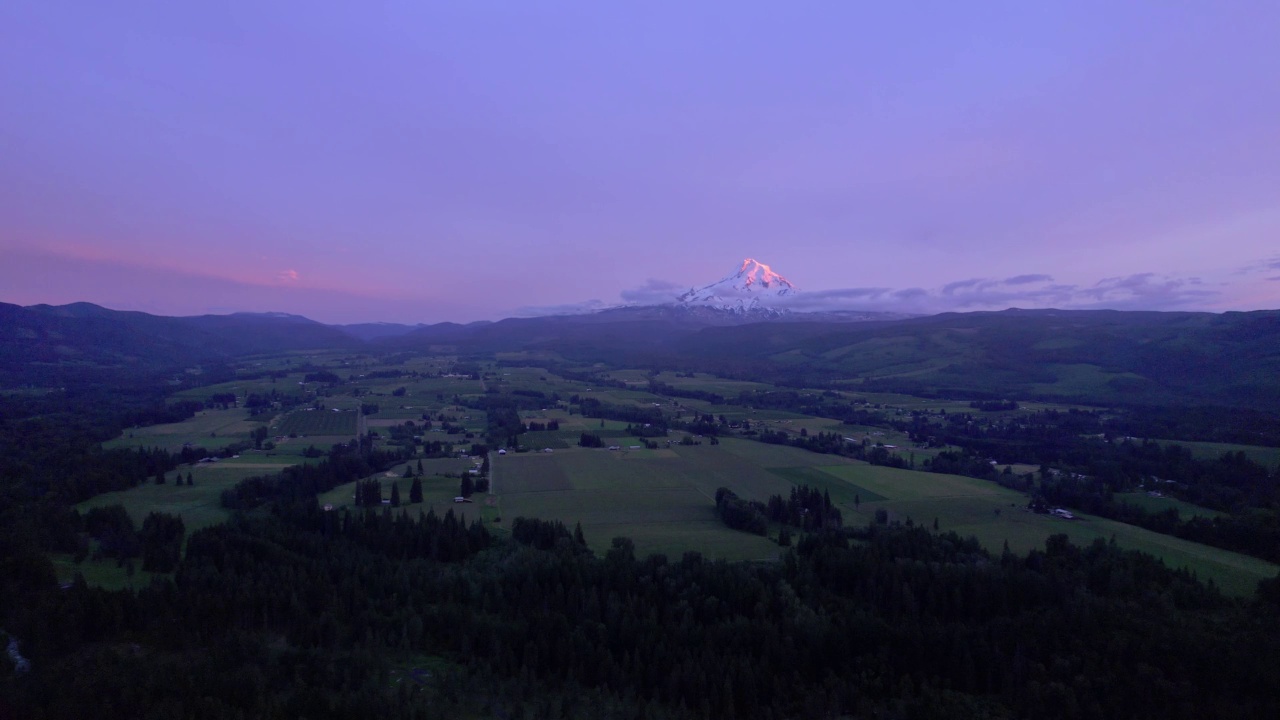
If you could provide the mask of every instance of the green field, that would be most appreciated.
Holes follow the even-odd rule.
[[[76,506],[82,514],[92,508],[120,504],[127,510],[136,527],[140,528],[147,515],[154,511],[182,516],[187,538],[196,530],[225,521],[231,514],[221,506],[221,493],[242,479],[257,475],[273,474],[286,465],[297,463],[297,458],[269,458],[249,456],[238,460],[227,460],[214,464],[201,464],[185,466],[168,474],[166,484],[158,485],[148,482],[131,489],[98,495]],[[141,589],[150,583],[151,574],[139,570],[131,576],[112,559],[88,560],[78,564],[69,556],[61,555],[54,558],[56,571],[61,582],[69,582],[77,572],[82,574],[90,585],[113,589]],[[177,485],[175,479],[180,474],[184,479],[189,471],[195,485]]]
[[[274,462],[270,460],[247,456],[238,460],[228,460],[217,463],[203,463],[192,466],[183,466],[167,475],[167,484],[159,485],[148,482],[131,489],[100,494],[76,506],[82,513],[90,508],[121,504],[128,511],[136,526],[140,527],[147,514],[153,511],[181,515],[188,535],[197,529],[221,522],[229,517],[229,512],[222,508],[220,502],[221,492],[244,478],[260,475],[274,474],[287,464],[294,464],[297,460]],[[194,486],[176,485],[174,481],[179,473],[184,479],[188,473],[192,475]]]
[[[1278,568],[1270,563],[1103,519],[1084,517],[1071,521],[1027,512],[1025,495],[978,479],[875,466],[783,446],[728,439],[719,445],[619,452],[577,449],[503,456],[495,461],[495,488],[504,517],[530,516],[582,524],[592,548],[603,551],[617,534],[633,538],[639,552],[660,552],[674,556],[691,549],[728,560],[777,557],[777,548],[762,538],[725,529],[714,516],[714,491],[723,484],[747,499],[765,500],[772,494],[788,495],[795,483],[826,489],[850,526],[873,522],[877,508],[886,510],[891,520],[932,526],[936,518],[939,529],[977,538],[990,551],[997,554],[1006,542],[1015,553],[1043,547],[1048,536],[1063,532],[1079,545],[1114,537],[1122,547],[1150,552],[1174,568],[1187,567],[1203,579],[1212,578],[1224,591],[1241,596],[1252,593],[1258,580],[1275,576]]]
[[[571,526],[580,521],[591,547],[603,552],[615,536],[632,537],[640,553],[662,553],[677,557],[688,549],[727,559],[757,559],[778,557],[778,547],[768,539],[729,530],[714,515],[714,492],[720,485],[730,485],[742,493],[763,499],[776,492],[789,492],[789,482],[719,446],[706,445],[666,449],[618,451],[574,449],[545,453],[530,453],[494,458],[494,484],[504,519],[525,516],[562,520]],[[777,450],[805,453],[778,446]]]
[[[71,555],[59,554],[51,557],[59,583],[70,583],[78,572],[83,576],[87,585],[112,590],[119,590],[123,589],[140,590],[150,585],[154,573],[140,570],[141,563],[136,557],[134,561],[135,571],[131,576],[125,567],[118,567],[116,559],[104,558],[97,560],[87,559],[77,564]]]
[[[1155,440],[1156,443],[1180,445],[1190,450],[1196,458],[1210,460],[1219,458],[1225,453],[1243,452],[1249,459],[1270,469],[1280,468],[1280,448],[1226,443],[1183,441]]]
[[[212,450],[248,439],[250,432],[268,420],[269,416],[251,418],[245,409],[230,409],[226,410],[203,410],[184,422],[148,426],[127,430],[118,438],[103,444],[104,448],[129,447],[159,447],[173,452],[180,451],[185,443]]]
[[[403,366],[384,365],[369,356],[341,355],[306,357],[356,381],[340,388],[316,388],[326,405],[344,410],[298,410],[274,417],[250,418],[245,409],[205,410],[185,422],[132,429],[106,446],[181,448],[184,442],[213,449],[248,439],[250,431],[270,420],[272,435],[294,435],[269,452],[247,451],[238,459],[193,468],[196,487],[148,485],[91,499],[82,508],[121,502],[139,523],[151,510],[181,514],[190,532],[228,517],[218,504],[221,491],[246,476],[269,473],[299,461],[308,444],[323,450],[356,434],[359,402],[378,403],[379,412],[368,417],[369,427],[379,429],[429,415],[436,422],[442,413],[472,433],[484,430],[485,413],[454,404],[455,396],[474,396],[493,388],[535,390],[547,393],[546,409],[521,412],[524,422],[558,421],[560,429],[522,434],[520,443],[534,452],[494,455],[494,495],[454,508],[459,479],[451,476],[474,467],[470,459],[425,460],[424,506],[477,514],[500,528],[520,515],[581,523],[593,548],[604,551],[616,535],[632,537],[640,553],[661,552],[674,557],[690,549],[724,559],[775,559],[780,552],[771,540],[727,529],[714,515],[715,489],[727,486],[744,498],[763,501],[803,484],[826,490],[850,526],[872,522],[878,509],[895,521],[909,521],[978,538],[992,553],[1007,544],[1018,553],[1042,547],[1048,535],[1064,533],[1080,544],[1111,537],[1124,547],[1150,552],[1175,567],[1187,567],[1233,594],[1249,594],[1258,580],[1277,574],[1271,564],[1101,519],[1083,517],[1071,522],[1025,511],[1026,496],[980,480],[881,467],[778,445],[726,437],[719,445],[666,446],[684,433],[658,440],[661,450],[634,449],[642,440],[626,435],[626,423],[586,418],[555,405],[550,395],[584,394],[613,404],[660,408],[666,414],[710,413],[787,434],[830,432],[899,446],[898,454],[920,461],[935,452],[913,448],[904,434],[876,427],[846,426],[835,420],[782,411],[660,397],[646,391],[649,375],[645,370],[614,370],[609,376],[629,384],[628,388],[599,387],[561,378],[540,367],[486,367],[483,380],[428,376],[453,370],[453,358],[421,358]],[[876,405],[872,410],[887,419],[914,410],[970,411],[964,400],[929,400],[891,393],[861,394],[851,387],[844,396]],[[690,378],[664,371],[657,379],[673,386],[731,396],[745,390],[769,390],[772,386],[700,375]],[[200,398],[213,392],[267,392],[273,387],[292,391],[301,375],[272,382],[270,378],[236,381],[183,392],[183,397]],[[1239,450],[1269,467],[1280,465],[1280,448],[1184,442],[1200,458]],[[1112,377],[1093,366],[1058,366],[1057,392],[1082,388]],[[1180,501],[1134,493],[1120,498],[1153,511],[1175,506],[1183,517],[1216,513]],[[598,433],[609,445],[622,445],[621,452],[576,447],[580,432]],[[397,482],[407,506],[409,484],[401,466],[378,476],[387,485]],[[325,494],[320,500],[341,507],[351,504],[350,483]],[[122,569],[90,569],[122,584]],[[892,343],[868,349],[889,356],[901,350]],[[382,369],[403,371],[402,377],[368,378]],[[916,372],[908,357],[896,372]],[[1051,406],[1027,403],[1015,414]],[[462,441],[462,436],[430,435],[429,439]]]
[[[423,502],[419,504],[409,504],[409,491],[413,480],[402,477],[406,465],[399,465],[386,472],[373,476],[382,483],[384,498],[389,499],[393,483],[398,487],[402,500],[401,507],[411,513],[433,510],[439,515],[451,509],[469,518],[484,516],[486,521],[491,521],[498,516],[496,497],[492,506],[486,503],[488,495],[481,493],[472,496],[474,503],[454,503],[453,499],[459,494],[461,480],[457,477],[443,477],[437,473],[462,473],[475,466],[469,458],[443,458],[422,460],[424,475],[420,478],[423,490]],[[317,501],[322,505],[331,505],[334,509],[353,508],[355,482],[344,484],[318,496]],[[416,468],[417,460],[408,464]]]
[[[978,479],[863,465],[823,469],[884,496],[886,501],[863,503],[852,515],[843,502],[846,524],[871,522],[877,507],[887,509],[891,520],[911,521],[930,526],[936,517],[941,531],[953,531],[963,536],[975,536],[990,552],[999,552],[1005,542],[1017,553],[1043,547],[1047,536],[1061,532],[1081,546],[1099,538],[1115,538],[1120,547],[1148,552],[1175,568],[1187,567],[1204,580],[1212,578],[1225,593],[1251,595],[1260,579],[1274,577],[1280,568],[1262,560],[1182,540],[1118,522],[1079,515],[1072,521],[1027,512],[1025,495]]]
[[[1151,513],[1158,513],[1168,509],[1176,509],[1183,520],[1193,517],[1202,517],[1211,518],[1223,515],[1223,513],[1170,497],[1153,497],[1144,492],[1133,492],[1131,493],[1117,493],[1114,497],[1116,501],[1135,505]]]

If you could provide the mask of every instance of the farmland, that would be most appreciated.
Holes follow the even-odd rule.
[[[1204,459],[1215,459],[1226,453],[1242,452],[1250,459],[1269,468],[1280,468],[1280,448],[1213,442],[1177,441],[1158,440],[1157,442],[1180,445],[1191,451],[1196,457]]]
[[[187,443],[213,450],[247,439],[252,430],[262,425],[267,418],[257,419],[250,417],[245,409],[209,409],[198,412],[191,418],[182,422],[127,429],[120,437],[103,444],[107,448],[126,447],[160,447],[170,451],[178,451]]]
[[[486,419],[473,400],[487,393],[544,399],[545,407],[518,413],[525,424],[559,424],[556,430],[535,429],[519,435],[519,445],[534,452],[493,455],[496,493],[465,507],[499,529],[520,515],[581,523],[592,547],[602,552],[616,536],[632,537],[638,551],[676,555],[690,550],[725,559],[768,559],[780,556],[774,540],[729,530],[715,517],[713,495],[720,485],[757,501],[804,484],[827,492],[850,526],[871,523],[881,509],[890,521],[917,524],[976,537],[991,551],[1039,549],[1050,535],[1062,532],[1079,544],[1101,538],[1156,555],[1175,567],[1187,567],[1234,594],[1248,594],[1257,580],[1274,575],[1277,568],[1268,563],[1102,519],[1083,517],[1071,522],[1026,511],[1027,496],[984,480],[870,465],[850,459],[732,437],[722,437],[719,445],[678,445],[685,433],[673,429],[656,449],[645,449],[620,420],[583,417],[566,400],[575,395],[615,405],[642,408],[676,419],[693,411],[797,439],[824,432],[898,446],[894,452],[908,462],[922,462],[954,447],[923,448],[902,431],[878,424],[856,425],[784,409],[663,396],[649,391],[649,380],[681,389],[736,397],[738,393],[775,390],[766,383],[723,379],[711,375],[617,369],[602,374],[601,384],[566,379],[543,367],[490,367],[474,375],[452,373],[452,358],[421,358],[396,369],[380,366],[374,356],[315,356],[348,381],[329,385],[306,384],[324,410],[287,406],[275,416],[250,417],[244,409],[207,409],[185,422],[130,429],[107,446],[180,448],[186,442],[213,450],[248,439],[250,431],[268,421],[271,434],[283,437],[270,452],[247,451],[239,460],[196,469],[197,487],[148,486],[94,498],[93,505],[122,501],[139,522],[151,510],[180,514],[191,529],[222,520],[227,514],[217,507],[217,494],[240,478],[300,462],[309,444],[321,450],[355,436],[360,403],[379,406],[365,421],[375,433],[411,421],[449,422],[466,433],[447,435],[433,426],[429,439],[465,444],[482,440]],[[920,413],[971,413],[966,400],[920,398],[894,393],[846,393],[832,396],[851,399],[887,421]],[[458,489],[457,474],[472,467],[470,459],[426,460],[425,507],[449,508]],[[291,374],[280,383],[266,379],[232,382],[184,392],[181,397],[201,398],[215,391],[262,392],[295,385]],[[1215,515],[1210,511],[1173,499],[1130,493],[1117,496],[1154,513],[1175,506],[1184,517]],[[1239,449],[1258,461],[1280,460],[1280,449],[1184,442],[1202,458]],[[1070,411],[1073,406],[1024,402],[1019,410],[983,414],[984,418],[1015,416],[1045,410]],[[400,466],[381,476],[386,493],[396,481],[406,504],[409,484]],[[621,451],[578,448],[578,437],[587,431]],[[350,483],[319,498],[337,507],[350,505]],[[1040,466],[1008,463],[1019,475]]]
[[[355,436],[357,429],[357,413],[352,411],[332,410],[308,410],[291,411],[275,427],[277,434],[307,436],[315,435],[332,436]]]
[[[183,468],[170,474],[167,484],[161,485],[146,483],[132,489],[101,494],[77,506],[82,512],[90,508],[119,504],[123,505],[138,527],[149,512],[164,512],[182,516],[188,532],[224,521],[230,514],[220,505],[220,493],[244,478],[277,472],[281,466],[262,463],[233,464],[229,462],[202,464]],[[194,486],[176,485],[173,477],[179,474],[185,479],[188,472],[192,475]]]
[[[805,484],[826,490],[844,515],[846,524],[861,525],[874,521],[876,510],[885,509],[889,520],[930,525],[936,520],[939,530],[977,537],[988,550],[998,554],[1006,543],[1015,553],[1043,547],[1048,536],[1062,532],[1079,545],[1114,537],[1119,546],[1149,552],[1173,567],[1186,567],[1232,594],[1247,595],[1259,580],[1274,576],[1278,569],[1270,563],[1100,518],[1081,517],[1073,521],[1028,512],[1025,495],[975,478],[881,467],[785,447],[738,440],[724,440],[720,445],[623,452],[579,449],[502,457],[495,467],[503,516],[531,516],[582,524],[589,542],[597,549],[605,549],[614,535],[631,536],[639,552],[660,552],[675,556],[689,549],[728,559],[777,557],[777,548],[769,540],[723,528],[714,515],[714,491],[725,485],[746,499],[765,500],[772,494],[788,495],[794,485]]]
[[[1164,496],[1153,496],[1145,492],[1134,492],[1117,494],[1117,500],[1138,506],[1149,512],[1156,513],[1171,509],[1177,510],[1182,518],[1197,517],[1211,518],[1223,515],[1223,513],[1170,497]]]

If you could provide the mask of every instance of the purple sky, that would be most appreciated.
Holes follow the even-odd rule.
[[[650,302],[720,279],[749,255],[768,263],[801,288],[804,306],[928,311],[1050,306],[1222,310],[1280,308],[1280,2],[1234,0],[1062,2],[640,2],[222,2],[8,0],[0,5],[0,301],[23,304],[86,301],[161,314],[285,310],[328,322],[473,320],[585,303]]]

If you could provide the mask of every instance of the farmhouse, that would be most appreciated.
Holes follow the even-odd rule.
[[[1074,515],[1068,510],[1061,508],[1055,508],[1050,511],[1050,514],[1063,519],[1070,520],[1074,519]]]

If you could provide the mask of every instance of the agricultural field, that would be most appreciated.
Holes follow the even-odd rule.
[[[659,374],[656,379],[661,382],[681,389],[715,393],[728,398],[737,397],[741,392],[762,391],[774,390],[774,386],[758,382],[725,379],[704,373],[695,373],[693,378],[679,376],[673,372],[668,371]]]
[[[1038,394],[1060,395],[1069,397],[1076,396],[1105,396],[1107,389],[1117,381],[1129,381],[1140,382],[1144,380],[1140,375],[1130,372],[1110,372],[1097,365],[1079,363],[1075,364],[1050,364],[1045,367],[1057,377],[1052,383],[1035,383],[1028,386],[1031,391]]]
[[[174,452],[180,451],[185,443],[214,450],[249,439],[249,433],[270,419],[265,415],[253,419],[245,409],[232,408],[225,410],[202,410],[187,421],[128,429],[120,437],[102,444],[104,448],[131,447],[159,447]]]
[[[578,381],[566,380],[543,368],[533,367],[500,367],[488,382],[496,387],[513,390],[529,390],[541,392],[548,396],[558,394],[564,399],[572,395],[584,391],[588,386]]]
[[[1065,533],[1078,544],[1114,537],[1121,546],[1150,552],[1175,567],[1187,567],[1233,594],[1249,594],[1258,580],[1277,574],[1272,564],[1098,518],[1069,521],[1025,511],[1026,496],[980,480],[873,466],[843,458],[728,437],[718,445],[666,446],[658,450],[632,449],[642,441],[625,434],[626,422],[576,416],[553,404],[550,396],[580,394],[614,404],[661,408],[666,415],[708,413],[790,435],[830,432],[896,446],[896,453],[919,462],[937,452],[915,448],[905,435],[882,428],[844,425],[835,419],[653,395],[645,390],[650,375],[641,369],[609,373],[632,388],[589,387],[537,367],[489,367],[480,381],[464,377],[405,376],[392,378],[358,377],[380,371],[451,372],[452,358],[422,358],[391,367],[367,357],[337,355],[321,359],[342,377],[357,376],[354,382],[320,390],[320,398],[331,410],[296,410],[271,419],[272,435],[298,434],[269,452],[247,451],[238,459],[194,468],[195,488],[150,485],[95,498],[83,507],[122,502],[139,523],[152,510],[183,515],[189,531],[226,518],[218,504],[220,491],[245,477],[304,461],[303,452],[310,444],[323,451],[356,435],[358,404],[377,403],[380,411],[365,418],[373,430],[445,414],[472,433],[484,432],[485,413],[453,404],[454,396],[479,396],[489,384],[504,391],[522,390],[546,393],[547,408],[520,413],[523,422],[559,421],[559,430],[525,433],[520,443],[535,452],[493,455],[494,495],[477,494],[475,503],[453,507],[460,479],[451,476],[473,467],[471,459],[424,460],[424,507],[476,514],[500,530],[509,519],[523,515],[581,524],[592,547],[602,552],[616,535],[631,537],[640,553],[659,552],[675,557],[689,550],[724,559],[771,559],[780,556],[774,541],[727,529],[714,515],[714,490],[725,485],[747,499],[763,500],[802,484],[823,488],[842,511],[847,524],[866,524],[882,509],[892,521],[911,522],[978,538],[992,553],[1007,545],[1017,553],[1042,546],[1053,533]],[[186,442],[214,449],[245,439],[268,418],[249,418],[244,409],[205,410],[183,423],[131,429],[107,446],[159,446],[178,451]],[[974,413],[966,401],[925,399],[889,393],[860,394],[850,389],[845,398],[880,405],[872,410],[887,418],[918,410]],[[770,390],[772,386],[700,375],[691,378],[664,371],[656,379],[672,386],[733,396],[745,390]],[[302,374],[271,383],[270,377],[187,390],[182,396],[200,400],[215,392],[261,392],[294,390]],[[1182,443],[1204,458],[1239,449],[1266,465],[1280,464],[1280,449],[1209,443]],[[1136,493],[1123,498],[1152,511],[1176,506],[1184,517],[1215,514],[1179,501]],[[610,451],[576,447],[580,432],[592,432],[624,450]],[[353,487],[345,484],[320,498],[338,507],[350,505]],[[407,508],[409,484],[400,466],[379,479],[397,483]],[[1024,402],[1018,413],[1070,405]],[[668,439],[677,441],[685,435],[673,430]],[[1014,465],[1015,473],[1037,468]]]
[[[459,493],[460,477],[444,477],[443,473],[455,474],[474,468],[473,461],[465,458],[422,459],[424,475],[420,478],[423,489],[423,504],[409,504],[409,491],[413,480],[403,477],[405,467],[412,466],[416,469],[417,461],[397,466],[374,477],[382,483],[384,497],[389,499],[393,483],[399,488],[403,508],[411,512],[433,510],[439,515],[450,509],[470,516],[478,516],[485,507],[486,494],[480,493],[473,496],[474,503],[455,504],[453,500]],[[336,509],[354,507],[353,500],[355,488],[355,481],[337,487],[317,497],[318,504],[331,505]]]
[[[273,430],[280,435],[317,436],[342,436],[351,437],[356,434],[358,413],[346,410],[318,410],[304,409],[288,413],[277,423],[273,425]]]
[[[243,403],[249,394],[268,394],[274,391],[283,394],[301,394],[299,384],[305,376],[301,373],[294,373],[278,379],[267,377],[234,380],[222,383],[183,390],[171,396],[175,400],[192,400],[205,401],[215,394],[235,394],[238,402]]]
[[[1049,534],[1064,533],[1077,545],[1090,544],[1095,538],[1114,539],[1122,547],[1151,553],[1173,568],[1187,567],[1204,580],[1212,578],[1223,591],[1238,595],[1250,595],[1259,580],[1276,576],[1279,567],[1258,559],[1162,535],[1127,524],[1076,514],[1077,520],[1064,520],[1048,515],[1038,515],[1025,510],[1026,496],[979,479],[928,473],[859,464],[822,470],[884,497],[885,501],[863,502],[852,515],[845,513],[846,522],[872,522],[876,509],[885,508],[891,520],[910,521],[930,527],[937,518],[939,529],[977,538],[991,552],[998,554],[1006,541],[1012,551],[1021,552],[1042,547]],[[849,506],[841,501],[842,511]]]
[[[167,484],[158,485],[148,482],[131,489],[100,494],[76,506],[82,513],[91,508],[120,504],[128,511],[136,526],[140,527],[147,514],[153,511],[181,515],[188,535],[195,530],[225,521],[231,514],[221,507],[221,493],[244,478],[278,472],[287,463],[270,463],[242,457],[245,462],[228,460],[217,463],[202,463],[192,466],[184,465],[167,475]],[[178,474],[185,480],[188,473],[192,474],[193,486],[177,485],[175,481]]]
[[[1191,451],[1194,456],[1200,459],[1216,459],[1227,453],[1243,452],[1249,459],[1268,468],[1280,468],[1280,448],[1226,443],[1185,441],[1156,440],[1155,442],[1180,445]]]
[[[714,515],[714,492],[720,486],[729,486],[745,497],[766,500],[770,494],[790,492],[791,482],[765,469],[759,461],[786,467],[825,463],[854,463],[846,460],[787,447],[727,439],[719,445],[677,446],[655,450],[589,450],[576,448],[550,453],[527,453],[494,458],[494,486],[504,517],[530,516],[561,520],[570,525],[581,522],[589,542],[599,551],[608,547],[613,537],[624,534],[636,542],[638,552],[662,552],[676,557],[689,549],[728,559],[756,559],[777,557],[778,549],[771,541],[725,528]]]
[[[843,512],[846,524],[859,525],[874,521],[876,510],[884,509],[891,520],[932,526],[936,518],[939,530],[977,537],[990,552],[999,553],[1006,542],[1016,553],[1043,547],[1048,536],[1063,532],[1079,545],[1114,537],[1120,546],[1152,553],[1173,567],[1187,567],[1231,594],[1249,595],[1259,580],[1275,576],[1278,567],[1260,560],[1192,543],[1104,519],[1084,517],[1071,521],[1027,512],[1025,495],[979,479],[882,467],[792,448],[726,438],[721,444],[618,452],[574,448],[547,453],[530,453],[494,458],[494,487],[504,517],[528,516],[560,520],[571,526],[580,521],[593,548],[603,551],[617,534],[633,538],[639,552],[661,552],[674,556],[693,549],[710,556],[737,559],[777,557],[777,548],[765,539],[727,529],[714,516],[714,491],[726,485],[745,498],[764,501],[772,494],[788,495],[793,485],[802,484],[824,488]]]
[[[1181,518],[1186,519],[1193,517],[1213,518],[1225,514],[1220,512],[1170,497],[1153,497],[1144,492],[1133,492],[1131,493],[1117,493],[1114,497],[1117,502],[1123,502],[1135,505],[1151,513],[1158,513],[1170,509],[1174,509],[1178,511]]]

